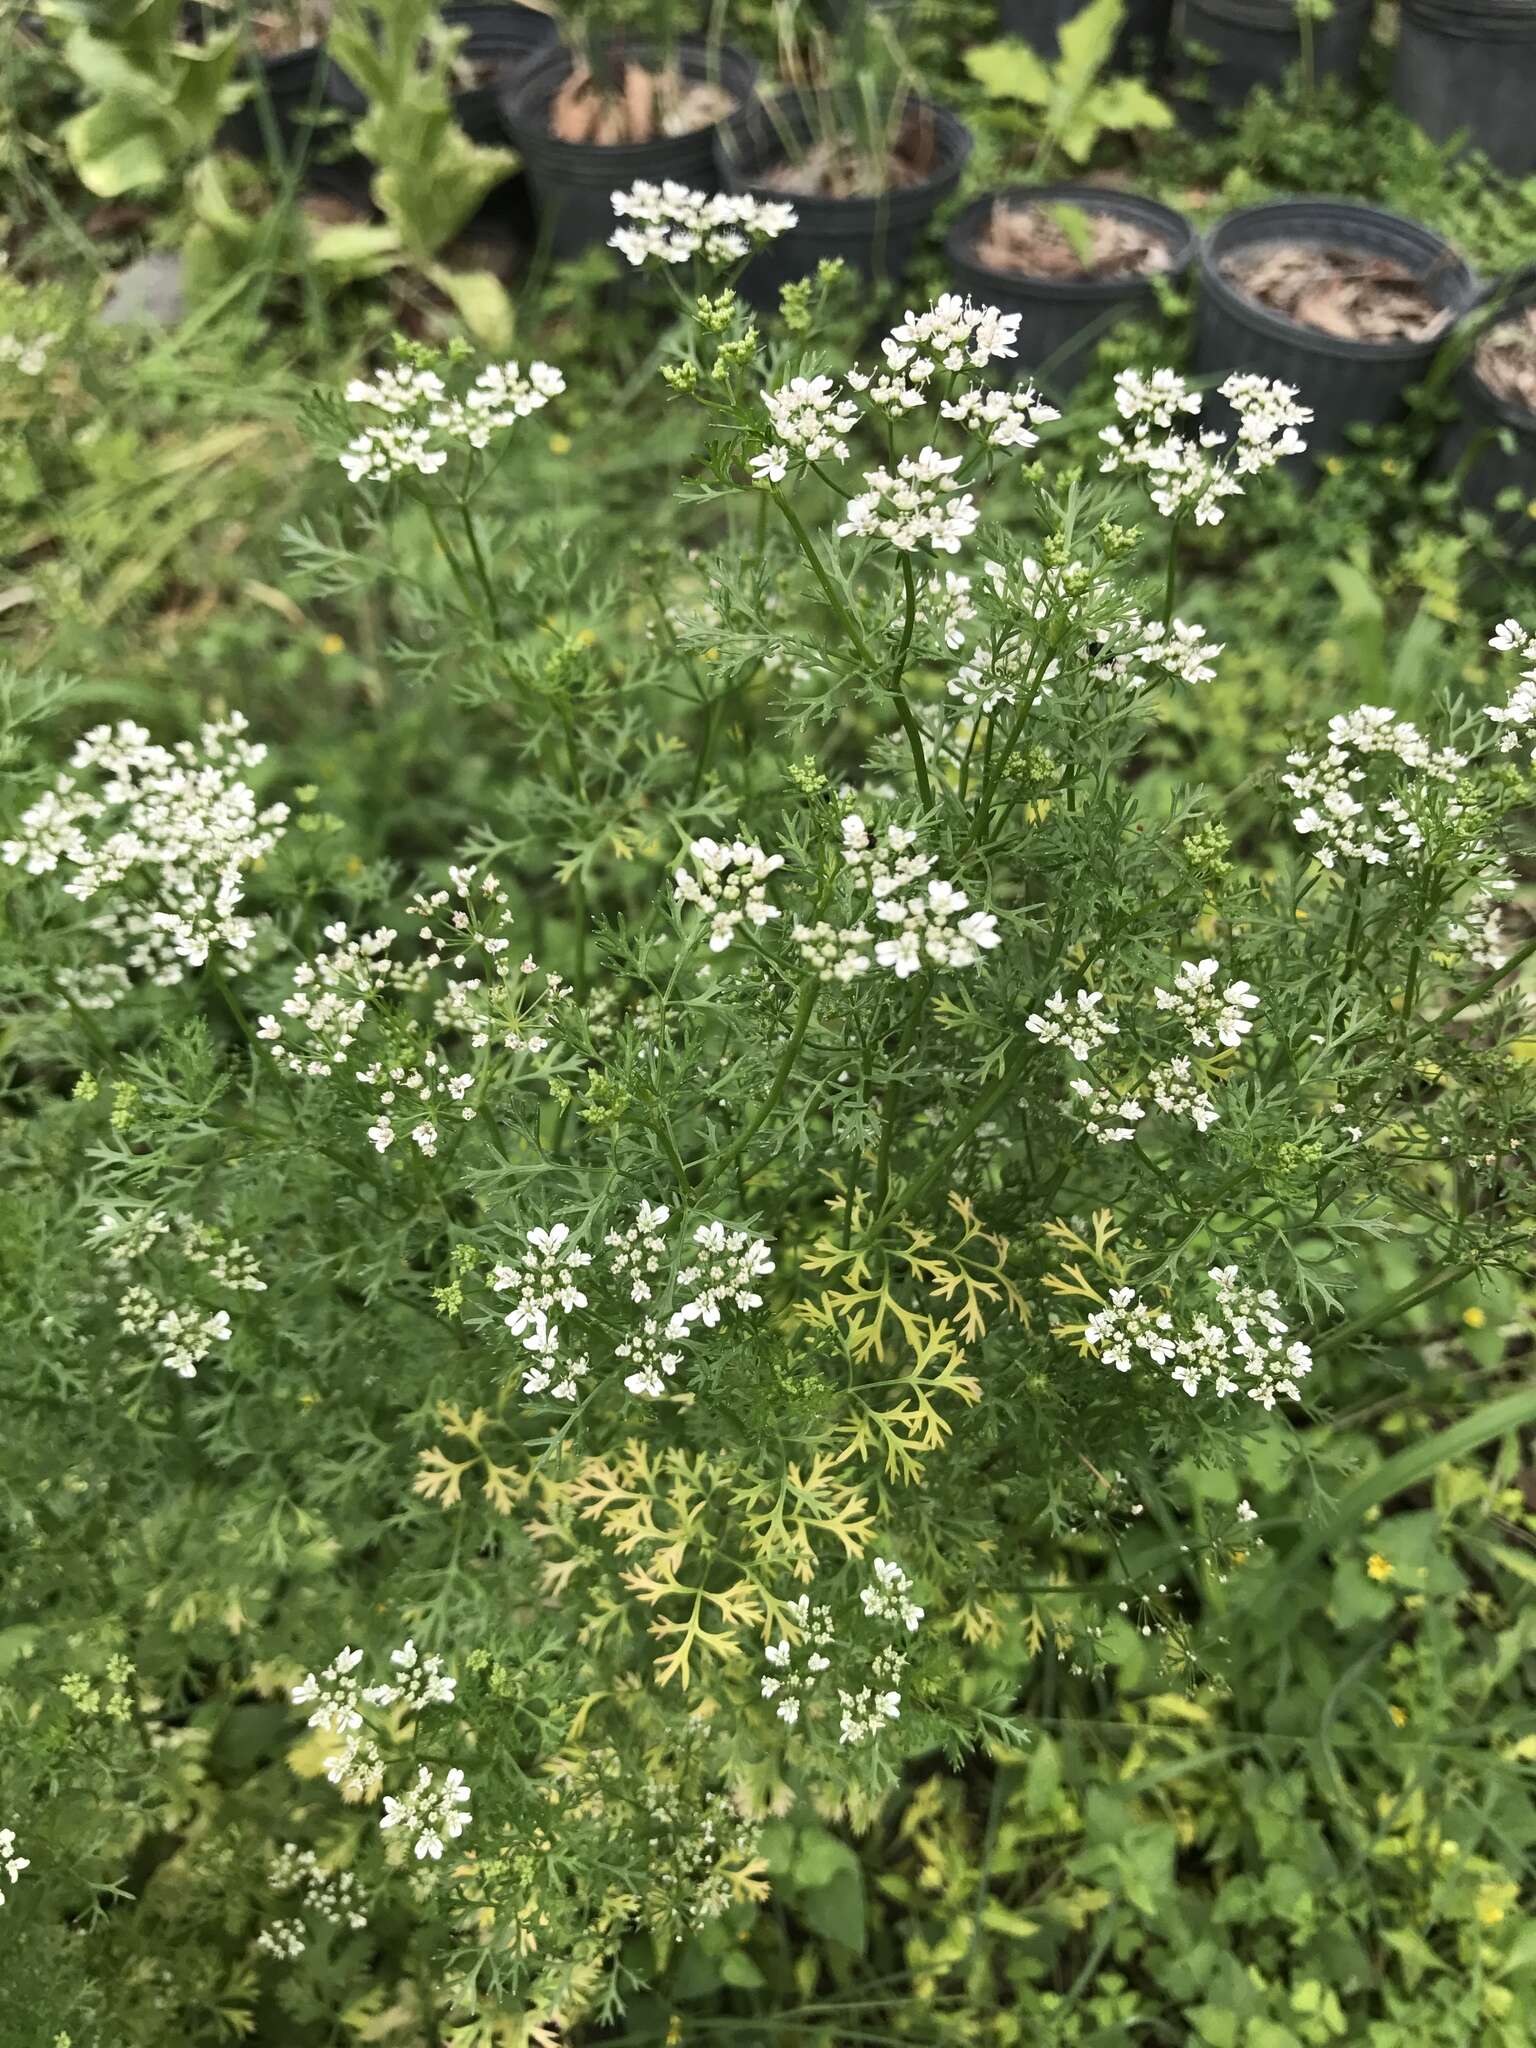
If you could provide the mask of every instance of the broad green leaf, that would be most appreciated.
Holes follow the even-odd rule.
[[[1043,59],[1023,42],[1009,40],[986,44],[965,54],[966,68],[990,98],[1021,100],[1027,104],[1043,108],[1049,103],[1052,92],[1052,76]]]
[[[489,272],[453,272],[441,266],[432,266],[426,274],[452,300],[472,338],[490,354],[505,355],[511,351],[515,334],[515,315],[511,300],[502,284]]]

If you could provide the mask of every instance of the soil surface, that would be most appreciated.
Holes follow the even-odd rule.
[[[887,155],[878,158],[848,135],[820,138],[806,144],[800,156],[774,164],[752,174],[753,185],[794,195],[837,199],[874,196],[919,185],[934,173],[937,151],[932,123],[919,116],[907,120]]]
[[[974,246],[974,259],[992,271],[1024,277],[1071,280],[1103,280],[1150,275],[1170,269],[1173,249],[1163,236],[1135,222],[1073,202],[997,202]]]
[[[1497,323],[1477,346],[1474,359],[1477,376],[1498,398],[1536,414],[1536,305]]]
[[[1451,313],[1437,305],[1410,270],[1388,258],[1345,246],[1296,243],[1275,243],[1225,259],[1222,274],[1245,294],[1297,324],[1340,339],[1367,342],[1428,339],[1450,323]]]
[[[712,81],[687,79],[675,66],[655,72],[633,61],[623,63],[608,90],[601,89],[588,65],[578,64],[557,92],[549,108],[549,132],[561,141],[605,146],[633,144],[694,133],[712,126],[734,110],[737,101],[725,87]]]

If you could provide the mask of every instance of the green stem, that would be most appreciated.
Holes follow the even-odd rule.
[[[801,991],[790,1036],[766,1097],[757,1111],[731,1145],[715,1159],[712,1169],[697,1191],[702,1195],[717,1179],[721,1172],[744,1153],[777,1107],[784,1093],[810,1025],[820,987],[816,980],[806,982]]]
[[[898,717],[905,731],[912,756],[920,803],[925,811],[932,808],[932,791],[921,733],[914,711],[901,686],[914,634],[916,607],[916,587],[910,556],[903,552],[901,559],[904,593],[904,611],[903,626],[888,686],[895,702]]]

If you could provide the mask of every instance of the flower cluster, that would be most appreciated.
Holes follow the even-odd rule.
[[[61,337],[55,330],[24,339],[12,333],[0,334],[0,369],[10,364],[22,375],[32,378],[40,376],[45,369],[52,349]]]
[[[900,1717],[900,1680],[906,1664],[905,1654],[888,1641],[862,1651],[852,1643],[840,1643],[830,1607],[813,1603],[807,1593],[788,1603],[784,1613],[795,1641],[787,1633],[765,1647],[764,1656],[768,1670],[759,1683],[762,1698],[775,1702],[776,1717],[792,1728],[799,1725],[824,1675],[838,1665],[857,1683],[854,1690],[835,1685],[839,1718],[839,1742],[846,1746],[867,1742]],[[899,1635],[916,1633],[925,1612],[911,1597],[912,1581],[897,1563],[878,1556],[873,1562],[873,1581],[860,1589],[859,1600],[864,1619]]]
[[[8,1885],[14,1886],[23,1871],[31,1867],[30,1859],[16,1853],[16,1835],[10,1827],[0,1828],[0,1868]],[[0,1906],[5,1904],[7,1895],[4,1891],[0,1891]]]
[[[632,225],[618,228],[608,241],[635,268],[652,261],[674,267],[698,258],[714,265],[743,261],[755,249],[795,228],[798,216],[787,203],[759,200],[745,194],[703,193],[671,179],[657,184],[639,179],[627,190],[611,193],[613,213]]]
[[[426,952],[414,966],[396,961],[391,952],[398,934],[387,926],[355,936],[340,922],[323,928],[330,947],[296,969],[280,1015],[261,1015],[256,1031],[276,1062],[301,1078],[324,1078],[346,1072],[373,1095],[367,1138],[381,1155],[395,1143],[402,1124],[425,1157],[436,1156],[442,1117],[471,1122],[478,1113],[469,1099],[486,1076],[488,1050],[536,1055],[547,1049],[554,1011],[571,993],[557,972],[541,973],[531,956],[515,960],[505,888],[493,874],[453,866],[449,887],[420,895],[409,905]],[[404,1006],[405,999],[433,990],[432,1021],[442,1040],[421,1035]],[[448,967],[461,974],[434,987],[433,975]]]
[[[291,1690],[293,1704],[312,1708],[308,1725],[338,1739],[337,1746],[326,1758],[325,1775],[349,1799],[371,1799],[379,1793],[387,1766],[381,1743],[366,1731],[364,1706],[383,1711],[401,1707],[411,1718],[430,1707],[452,1703],[457,1687],[436,1656],[421,1657],[409,1640],[389,1658],[396,1677],[379,1685],[363,1687],[357,1676],[363,1652],[346,1646],[320,1674],[310,1673]],[[438,1860],[446,1839],[453,1839],[469,1825],[468,1790],[460,1770],[449,1770],[440,1781],[425,1765],[401,1798],[385,1796],[381,1830],[402,1826],[411,1837],[415,1858]]]
[[[911,1600],[912,1582],[904,1570],[893,1561],[878,1557],[873,1562],[874,1581],[860,1591],[860,1600],[865,1615],[911,1633],[916,1632],[924,1616],[924,1609]]]
[[[1197,525],[1218,524],[1223,517],[1222,499],[1243,493],[1243,479],[1271,468],[1282,459],[1306,451],[1297,429],[1311,420],[1311,410],[1296,403],[1296,389],[1257,375],[1233,374],[1218,388],[1237,418],[1237,440],[1226,456],[1216,453],[1227,446],[1228,436],[1204,427],[1192,439],[1178,429],[1181,418],[1200,414],[1202,401],[1175,372],[1160,369],[1150,376],[1123,370],[1115,379],[1116,405],[1124,424],[1103,428],[1100,470],[1110,474],[1122,469],[1143,474],[1154,508],[1173,521],[1192,516]]]
[[[313,1851],[287,1842],[273,1859],[268,1874],[272,1892],[292,1899],[294,1914],[316,1918],[334,1928],[358,1931],[367,1926],[367,1916],[359,1909],[357,1883],[352,1871],[328,1868]],[[288,1917],[270,1922],[256,1937],[256,1948],[277,1960],[292,1961],[305,1954],[309,1933],[303,1917]]]
[[[606,1270],[630,1305],[658,1304],[655,1311],[632,1324],[614,1341],[605,1320],[583,1339],[585,1349],[574,1351],[561,1333],[590,1304],[592,1255],[573,1243],[568,1224],[529,1230],[526,1250],[516,1262],[497,1264],[489,1278],[492,1293],[517,1297],[503,1322],[532,1357],[521,1382],[524,1393],[573,1402],[590,1369],[590,1354],[601,1344],[627,1369],[623,1383],[630,1394],[660,1399],[685,1355],[680,1347],[701,1328],[716,1329],[729,1309],[744,1314],[763,1305],[755,1283],[776,1269],[766,1242],[716,1220],[696,1225],[685,1252],[675,1254],[663,1231],[672,1218],[669,1208],[646,1201],[627,1226],[605,1233]]]
[[[674,891],[679,901],[699,909],[709,922],[709,949],[715,953],[727,949],[744,921],[759,930],[782,914],[768,901],[765,891],[766,880],[784,865],[783,855],[766,855],[761,847],[738,840],[724,846],[707,837],[692,841],[689,851],[700,872],[696,875],[685,868],[675,870]]]
[[[153,1353],[165,1368],[189,1380],[218,1344],[229,1342],[233,1332],[229,1310],[191,1298],[196,1292],[259,1293],[267,1291],[254,1256],[239,1240],[229,1240],[215,1227],[150,1209],[125,1221],[109,1213],[100,1218],[91,1236],[111,1270],[136,1274],[117,1299],[116,1314],[120,1334]],[[172,1282],[143,1267],[172,1257],[181,1268]]]
[[[1186,1026],[1192,1044],[1198,1048],[1224,1047],[1237,1050],[1253,1027],[1248,1013],[1258,1009],[1260,999],[1245,980],[1231,981],[1218,990],[1220,963],[1212,957],[1195,963],[1182,961],[1172,990],[1154,989],[1156,1009],[1173,1014]]]
[[[1170,1368],[1170,1378],[1190,1397],[1207,1387],[1221,1398],[1243,1393],[1268,1411],[1281,1399],[1299,1400],[1298,1382],[1311,1372],[1312,1354],[1304,1343],[1291,1339],[1274,1291],[1257,1289],[1241,1279],[1235,1266],[1211,1268],[1208,1277],[1215,1292],[1214,1314],[1201,1310],[1179,1322],[1169,1308],[1142,1301],[1130,1285],[1112,1288],[1108,1303],[1089,1317],[1081,1332],[1084,1345],[1121,1373],[1128,1373],[1140,1362]]]
[[[799,1663],[788,1639],[783,1637],[766,1647],[764,1656],[771,1669],[761,1682],[761,1697],[776,1701],[776,1714],[787,1726],[797,1725],[805,1698],[813,1691],[820,1676],[830,1668],[831,1660],[826,1653],[835,1641],[831,1610],[823,1605],[813,1606],[807,1593],[789,1603],[786,1612],[805,1654]]]
[[[1532,742],[1531,761],[1536,766],[1536,664],[1523,671],[1506,705],[1485,708],[1484,716],[1500,727],[1499,750],[1510,753],[1528,742]],[[1495,651],[1529,655],[1536,644],[1528,630],[1513,619],[1502,621],[1489,641]]]
[[[1362,706],[1350,713],[1333,716],[1328,725],[1328,745],[1321,753],[1298,749],[1287,756],[1288,769],[1280,781],[1301,804],[1292,821],[1296,831],[1307,838],[1317,863],[1330,870],[1343,861],[1358,860],[1368,866],[1386,866],[1394,853],[1416,853],[1424,844],[1423,796],[1434,785],[1454,789],[1468,760],[1451,748],[1432,749],[1417,727],[1386,707]],[[1367,764],[1391,762],[1410,771],[1411,780],[1386,782]],[[1450,799],[1450,815],[1456,812],[1456,800]]]
[[[441,1860],[446,1841],[455,1840],[473,1821],[467,1805],[472,1794],[461,1769],[452,1767],[439,1778],[427,1765],[420,1765],[414,1781],[399,1798],[386,1794],[380,1824],[381,1832],[400,1826],[411,1843],[411,1852],[417,1860]]]
[[[444,468],[455,445],[483,451],[493,435],[542,408],[566,389],[561,371],[541,361],[532,362],[525,373],[516,361],[485,366],[461,396],[450,393],[437,371],[404,363],[380,368],[371,379],[354,379],[345,387],[345,402],[384,414],[383,422],[370,422],[340,453],[339,462],[351,482],[385,482],[410,472],[429,477]]]
[[[977,527],[978,513],[971,493],[962,491],[953,476],[961,466],[960,456],[944,457],[930,445],[914,456],[900,458],[893,473],[883,468],[864,473],[865,492],[848,500],[845,518],[838,528],[839,535],[883,539],[904,553],[927,547],[954,555]]]
[[[869,883],[872,921],[887,932],[874,943],[874,962],[904,980],[924,967],[969,967],[1000,942],[994,913],[969,910],[969,898],[946,880],[932,877],[933,856],[911,853],[917,834],[892,823],[879,838],[873,838],[864,818],[855,812],[842,820],[843,856],[847,868],[858,871]],[[868,956],[858,949],[869,941],[864,921],[839,933],[826,926],[796,928],[796,939],[820,978],[847,981],[868,969]]]
[[[1026,1016],[1025,1028],[1043,1044],[1063,1046],[1078,1062],[1088,1063],[1111,1037],[1118,1034],[1119,1027],[1103,1008],[1104,993],[1080,988],[1071,1001],[1059,990],[1045,1000],[1042,1011]]]
[[[21,816],[20,837],[0,844],[0,859],[35,876],[65,870],[64,893],[83,903],[104,894],[117,899],[89,926],[123,970],[168,987],[210,960],[231,971],[245,966],[259,927],[241,912],[246,872],[275,848],[289,813],[283,804],[261,808],[244,774],[265,759],[265,747],[246,741],[247,720],[236,712],[202,726],[197,740],[163,748],[133,721],[94,728],[76,745],[69,769]]]
[[[940,414],[991,449],[1026,449],[1038,444],[1039,436],[1035,429],[1060,417],[1058,409],[1046,402],[1032,386],[1020,390],[995,387],[970,386],[940,404]]]
[[[1132,611],[1123,633],[1117,634],[1113,645],[1103,650],[1091,669],[1095,680],[1129,690],[1145,689],[1151,681],[1180,683],[1192,687],[1212,680],[1216,672],[1214,663],[1223,651],[1223,644],[1207,642],[1205,628],[1174,618],[1166,627],[1160,622],[1148,622]]]
[[[848,383],[865,395],[872,408],[897,418],[924,405],[929,387],[937,379],[942,383],[962,372],[1014,357],[1021,316],[974,304],[956,294],[945,294],[921,314],[910,310],[880,343],[885,368],[880,372],[849,372]]]
[[[833,380],[824,374],[808,378],[798,375],[777,389],[763,395],[774,439],[771,444],[748,463],[755,480],[771,484],[782,481],[792,466],[800,468],[828,458],[846,461],[850,452],[844,437],[856,427],[860,416],[857,404],[840,395]]]
[[[680,1925],[695,1929],[721,1917],[742,1895],[743,1875],[751,1871],[759,1850],[760,1824],[740,1812],[726,1793],[710,1789],[696,1805],[678,1799],[657,1787],[649,1789],[644,1806],[649,1826],[646,1844],[650,1883],[664,1894]]]
[[[588,1297],[575,1276],[592,1263],[592,1255],[571,1244],[569,1226],[560,1222],[548,1230],[536,1228],[527,1233],[528,1249],[516,1265],[504,1264],[495,1267],[490,1283],[493,1292],[503,1293],[516,1289],[517,1299],[503,1321],[535,1359],[524,1375],[523,1391],[530,1394],[548,1392],[557,1400],[575,1400],[576,1381],[588,1373],[586,1356],[560,1357],[560,1329],[554,1318],[588,1306]]]

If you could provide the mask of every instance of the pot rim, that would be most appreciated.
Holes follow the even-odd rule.
[[[952,223],[944,240],[947,259],[997,281],[1000,287],[1013,292],[1035,291],[1044,296],[1090,301],[1119,296],[1138,289],[1152,289],[1158,277],[1176,280],[1187,272],[1196,255],[1200,234],[1188,217],[1163,202],[1141,194],[1066,180],[1039,186],[1018,185],[988,189],[971,201]],[[1150,215],[1157,226],[1166,228],[1171,261],[1167,269],[1101,279],[1048,277],[1024,272],[996,270],[976,256],[973,236],[982,218],[999,200],[1024,202],[1063,201],[1093,211],[1141,220]]]
[[[812,227],[818,215],[843,217],[848,210],[872,208],[921,210],[929,202],[936,205],[957,180],[974,149],[974,137],[968,124],[951,110],[915,90],[907,94],[902,108],[916,109],[933,118],[941,158],[931,173],[917,183],[876,194],[857,194],[840,197],[818,194],[799,194],[759,183],[759,173],[770,165],[754,161],[750,170],[728,145],[728,131],[757,115],[767,118],[768,101],[758,98],[740,108],[714,130],[717,166],[739,192],[789,202],[799,215],[801,230]],[[776,95],[776,103],[801,112],[806,96],[795,87]]]
[[[1196,257],[1201,289],[1230,314],[1267,335],[1321,356],[1353,361],[1412,361],[1429,359],[1447,341],[1474,298],[1478,284],[1471,267],[1447,239],[1420,222],[1368,203],[1329,195],[1295,195],[1234,210],[1198,238]],[[1230,232],[1272,218],[1276,232],[1240,237],[1237,247],[1259,246],[1266,242],[1307,241],[1308,232],[1286,232],[1286,218],[1305,214],[1310,209],[1337,210],[1339,240],[1347,242],[1350,222],[1405,231],[1410,242],[1428,246],[1427,255],[1439,252],[1454,287],[1441,306],[1451,319],[1432,336],[1420,339],[1356,340],[1332,336],[1285,317],[1238,289],[1221,274],[1218,256],[1233,253],[1224,243]]]

